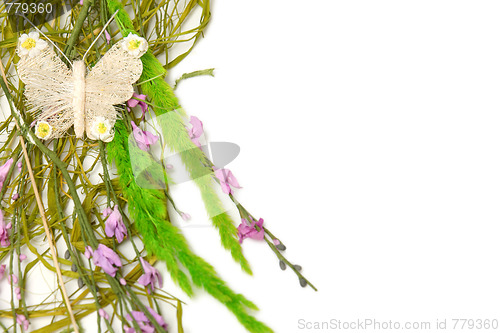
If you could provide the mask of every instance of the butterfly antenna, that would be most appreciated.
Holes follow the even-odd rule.
[[[83,57],[84,60],[85,58],[88,53],[92,48],[93,46],[104,32],[107,27],[111,22],[118,12],[120,10],[116,10],[115,13],[114,13],[103,27],[103,28],[101,31],[91,44],[89,48],[87,50]]]
[[[27,21],[41,34],[59,51],[72,67],[72,63],[69,59],[64,53],[56,44],[52,42],[50,38],[46,35],[31,22],[26,16],[22,14],[17,14],[20,16],[21,16]]]

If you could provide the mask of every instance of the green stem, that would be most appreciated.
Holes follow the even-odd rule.
[[[72,32],[67,42],[65,47],[64,52],[68,57],[72,54],[74,47],[78,39],[83,26],[85,20],[88,14],[89,9],[93,2],[93,0],[84,0],[82,7],[75,23],[73,27]]]

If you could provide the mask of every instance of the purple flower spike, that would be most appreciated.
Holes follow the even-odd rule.
[[[127,231],[125,226],[121,215],[118,209],[118,205],[115,205],[113,211],[109,215],[105,225],[105,232],[108,237],[112,237],[115,236],[118,242],[121,243],[126,235],[127,235]],[[103,214],[104,216],[104,211]]]
[[[241,188],[237,180],[229,169],[215,169],[215,175],[217,179],[219,179],[222,190],[225,194],[232,194],[233,192],[231,188],[231,186],[235,188]]]
[[[146,287],[147,287],[148,293],[153,292],[154,292],[155,286],[155,285],[158,281],[158,288],[162,288],[163,284],[163,281],[159,271],[152,266],[145,260],[143,258],[139,258],[144,270],[144,274],[138,279],[138,283]]]
[[[113,277],[115,277],[118,267],[121,267],[122,265],[121,261],[118,255],[111,249],[103,244],[99,244],[98,248],[94,251],[93,256],[93,261],[95,265],[102,268],[104,272]]]
[[[264,238],[264,233],[263,224],[264,220],[262,218],[256,222],[252,220],[250,225],[248,225],[247,221],[244,219],[242,219],[242,223],[238,226],[238,232],[239,242],[242,243],[244,238],[250,238],[258,240],[263,240]],[[259,231],[254,227],[256,226],[260,227],[260,231]]]
[[[196,117],[195,116],[191,116],[190,121],[192,127],[188,132],[189,135],[191,140],[197,147],[201,147],[201,145],[199,141],[199,139],[204,133],[203,127],[203,123]]]
[[[158,137],[147,131],[144,131],[137,127],[133,121],[131,121],[131,122],[133,129],[133,134],[139,148],[144,151],[149,151],[151,145],[155,144],[158,140]]]

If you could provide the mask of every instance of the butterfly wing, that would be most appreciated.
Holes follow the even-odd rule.
[[[44,139],[62,137],[73,124],[73,110],[72,105],[73,97],[72,93],[73,89],[72,74],[68,68],[55,53],[55,52],[46,45],[43,49],[36,53],[28,54],[23,54],[19,51],[20,59],[17,65],[17,70],[19,78],[25,85],[24,95],[27,97],[27,111],[33,114],[37,122],[47,122],[52,128],[52,133]]]
[[[100,60],[91,70],[86,79],[85,115],[86,119],[86,132],[88,137],[92,139],[100,139],[104,141],[111,141],[112,139],[107,130],[112,128],[116,120],[117,113],[113,105],[123,103],[130,99],[134,92],[132,84],[138,80],[141,75],[143,67],[140,58],[147,50],[147,43],[145,39],[131,34],[120,42],[116,43]],[[136,47],[131,50],[127,49],[131,42]]]

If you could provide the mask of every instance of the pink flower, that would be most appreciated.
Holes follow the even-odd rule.
[[[136,333],[135,329],[126,325],[124,325],[124,333]]]
[[[16,193],[12,196],[12,200],[16,201],[20,197],[18,193]]]
[[[102,268],[104,272],[113,277],[115,277],[118,267],[121,267],[122,265],[121,261],[118,255],[111,249],[103,244],[99,244],[97,250],[94,251],[93,256],[93,261],[95,265]]]
[[[158,323],[158,324],[166,330],[167,329],[167,325],[162,317],[152,309],[148,307],[147,308],[150,313]]]
[[[145,101],[147,97],[147,95],[133,93],[133,97],[126,102],[130,112],[130,108],[135,107],[138,105],[140,106],[142,111],[143,117],[148,109],[148,105]]]
[[[125,226],[121,215],[118,209],[118,205],[115,205],[113,211],[109,215],[106,221],[105,228],[105,232],[108,237],[112,237],[115,236],[118,242],[121,243],[126,235],[127,235],[127,231]],[[104,216],[104,211],[103,214]]]
[[[21,262],[27,258],[28,257],[24,254],[20,254],[19,257],[19,261]]]
[[[139,280],[138,278],[138,283],[146,287],[148,287],[148,293],[153,292],[154,292],[155,286],[155,285],[158,281],[158,287],[162,289],[163,283],[162,278],[158,270],[156,269],[152,266],[145,260],[144,260],[141,256],[140,261],[144,270],[144,274],[140,276]]]
[[[21,291],[20,287],[16,287],[14,290],[14,292],[16,296],[17,299],[20,300],[21,300]]]
[[[7,279],[8,279],[9,284],[16,284],[18,283],[18,279],[17,275],[13,274],[10,274]]]
[[[133,121],[131,121],[131,122],[133,129],[133,134],[139,148],[144,151],[149,151],[151,145],[152,145],[158,141],[158,137],[147,131],[144,131],[137,127]]]
[[[9,235],[8,234],[8,230],[11,229],[12,225],[11,223],[5,224],[3,212],[0,209],[0,244],[3,248],[10,245]]]
[[[108,313],[102,308],[100,308],[98,312],[101,317],[107,320],[109,320],[109,318],[110,318]]]
[[[130,321],[132,321],[132,316],[136,321],[141,322],[149,322],[148,318],[147,317],[143,312],[139,311],[131,311],[131,313],[126,315],[126,319]]]
[[[109,44],[111,40],[111,37],[107,30],[104,31],[107,44]]]
[[[19,161],[17,164],[18,171],[21,172],[22,170],[22,161]]]
[[[114,210],[109,207],[107,207],[103,210],[102,214],[103,218],[105,218],[109,216],[113,211]]]
[[[192,126],[192,127],[188,132],[189,135],[191,140],[197,147],[201,147],[201,145],[199,141],[199,139],[203,134],[204,133],[203,128],[203,123],[196,117],[191,115],[190,122]]]
[[[27,331],[29,327],[30,323],[29,322],[25,316],[21,314],[16,314],[16,321],[18,325],[22,326],[25,331]]]
[[[93,255],[93,250],[90,246],[87,246],[86,245],[85,250],[84,254],[87,259],[90,259]]]
[[[120,278],[119,282],[120,282],[121,285],[125,286],[127,283],[125,279],[124,278]]]
[[[13,162],[13,159],[11,158],[8,160],[7,160],[5,164],[3,164],[0,168],[0,190],[3,186],[3,184],[6,179],[11,166]]]
[[[185,221],[188,221],[190,218],[191,220],[191,218],[190,214],[182,212],[181,214],[181,218]]]
[[[0,279],[4,279],[3,278],[5,274],[6,269],[6,265],[4,264],[0,266]]]
[[[80,0],[79,4],[82,5],[83,5],[84,0]]]
[[[239,242],[242,243],[244,238],[250,238],[258,240],[263,240],[264,238],[264,233],[263,224],[264,220],[262,218],[256,222],[251,219],[251,223],[249,226],[247,220],[243,219],[242,218],[242,222],[238,227],[238,232]],[[259,232],[254,226],[258,226],[260,228]]]
[[[124,317],[129,321],[135,320],[138,324],[140,328],[142,333],[151,333],[155,332],[155,328],[143,312],[137,311],[132,311]],[[150,313],[154,318],[158,324],[166,330],[167,329],[167,325],[161,316],[152,309],[148,307],[146,307]],[[136,333],[135,329],[129,327],[125,327],[125,333]]]
[[[225,194],[233,194],[232,190],[230,186],[237,188],[241,188],[237,180],[229,169],[215,169],[215,175],[217,179],[219,179],[222,190]]]
[[[127,314],[126,317],[127,320],[131,321],[135,320],[143,333],[151,333],[155,332],[155,329],[148,319],[145,314],[139,311],[131,311],[131,314]],[[136,333],[135,329],[133,328],[127,328],[125,332],[128,333]]]

